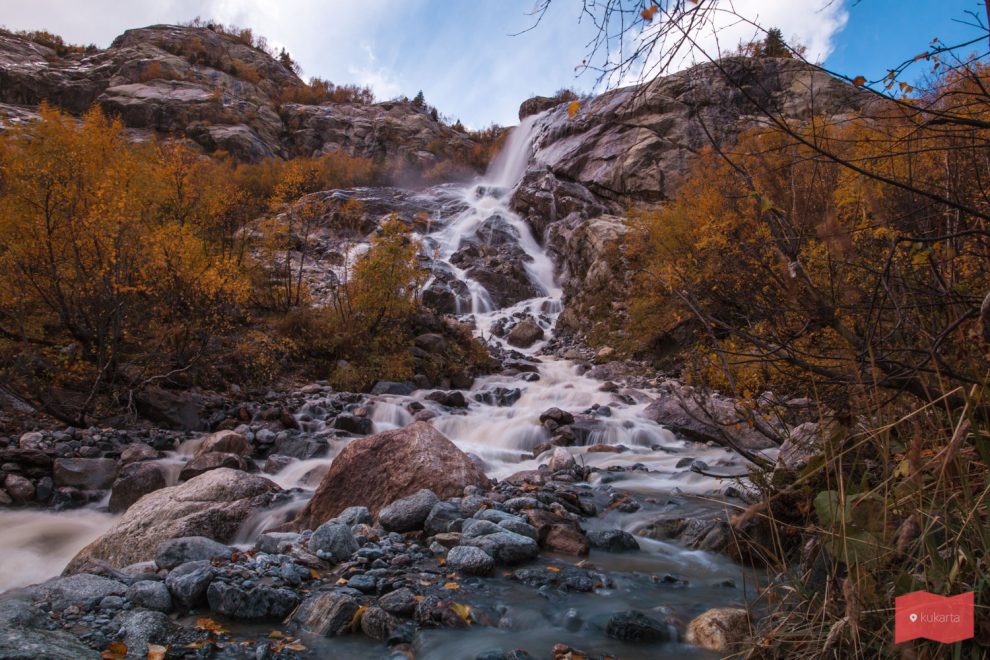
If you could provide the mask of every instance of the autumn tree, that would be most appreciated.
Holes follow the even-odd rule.
[[[217,252],[203,236],[201,222],[207,215],[201,189],[187,174],[195,167],[190,154],[128,144],[120,121],[111,121],[94,108],[78,122],[62,113],[42,105],[40,121],[12,130],[0,144],[0,335],[3,341],[3,368],[9,384],[45,410],[74,424],[84,424],[100,394],[116,387],[137,388],[175,370],[185,370],[202,355],[214,333],[221,329],[231,306],[245,293],[236,264]]]

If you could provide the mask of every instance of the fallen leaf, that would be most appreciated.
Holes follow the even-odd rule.
[[[128,648],[126,644],[120,641],[111,643],[101,654],[101,658],[105,660],[125,660],[128,650]]]
[[[269,635],[270,638],[277,639],[284,637],[284,633],[280,632],[282,631],[273,630]]]
[[[560,568],[552,566],[548,566],[546,570],[550,572],[553,572],[558,573],[562,570]]]
[[[425,596],[421,595],[415,595],[414,598],[417,602],[420,602],[424,600],[425,598]]]
[[[580,109],[580,101],[575,100],[568,104],[567,109],[568,115],[571,119],[577,114]]]
[[[455,602],[451,604],[450,609],[467,624],[471,624],[471,614],[472,610],[470,606]]]
[[[148,649],[147,660],[164,660],[169,649],[165,646],[148,643]]]
[[[458,583],[454,582],[448,582],[443,585],[443,589],[448,590],[455,590],[460,589],[460,585]]]
[[[320,577],[320,573],[315,569],[311,568],[310,571],[310,575],[311,579],[319,579]]]
[[[283,648],[293,651],[297,651],[297,652],[306,650],[306,647],[298,641],[295,641],[287,645]]]
[[[355,613],[350,624],[351,628],[356,627],[364,613],[367,609],[367,606],[361,605]]]
[[[219,623],[209,618],[204,617],[196,619],[196,626],[198,629],[217,634],[224,634],[228,631]]]

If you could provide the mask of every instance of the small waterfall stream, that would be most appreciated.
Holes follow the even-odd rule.
[[[457,314],[472,321],[481,337],[534,358],[535,373],[510,375],[500,374],[479,378],[465,394],[467,409],[449,409],[425,398],[428,392],[370,397],[371,415],[375,432],[400,427],[413,421],[407,406],[414,401],[435,413],[432,423],[463,450],[479,458],[490,477],[502,479],[517,471],[537,468],[541,460],[532,456],[533,449],[551,438],[539,421],[540,414],[552,406],[578,414],[583,437],[580,446],[570,448],[581,463],[602,469],[592,476],[592,486],[607,483],[613,488],[639,496],[647,503],[634,514],[611,513],[588,522],[590,526],[618,527],[635,532],[673,497],[685,502],[693,495],[712,495],[724,485],[683,467],[685,456],[713,466],[739,466],[735,457],[724,449],[685,442],[641,414],[652,397],[638,390],[603,391],[601,382],[587,376],[572,362],[539,353],[546,341],[540,341],[526,349],[514,349],[492,333],[493,326],[502,320],[529,316],[543,328],[548,339],[561,308],[562,290],[554,275],[554,265],[527,223],[509,207],[509,199],[529,164],[532,139],[539,128],[539,116],[528,117],[511,133],[503,150],[483,178],[463,186],[441,186],[421,194],[442,197],[435,207],[456,209],[445,217],[438,213],[419,237],[431,253],[465,285],[471,301],[458,304]],[[712,586],[719,581],[733,585],[744,573],[726,558],[640,537],[643,552],[625,556],[593,552],[591,562],[607,570],[626,572],[607,607],[613,611],[624,606],[644,608],[691,603],[724,604],[727,600],[742,602],[742,587]],[[32,583],[57,575],[74,553],[105,530],[116,517],[94,509],[65,513],[25,510],[0,512],[2,568],[0,572],[0,590]],[[450,261],[466,241],[483,241],[478,229],[495,216],[508,228],[525,257],[523,264],[535,295],[499,309],[485,286]],[[285,489],[296,489],[296,500],[247,520],[235,541],[248,544],[264,529],[287,519],[304,505],[346,440],[331,439],[329,456],[294,462],[270,477]],[[469,657],[464,642],[452,642],[445,632],[426,636],[430,657]],[[700,583],[696,590],[658,590],[654,578],[669,573]],[[193,439],[164,460],[174,484],[180,468],[199,442]],[[494,405],[485,397],[489,392],[517,390],[519,396],[509,405]],[[470,644],[509,643],[498,630],[472,636]],[[330,438],[322,422],[302,421],[303,430]],[[589,445],[623,445],[622,453],[585,451]],[[322,404],[316,395],[303,408],[318,409]],[[506,587],[506,601],[521,598]],[[534,630],[530,637],[538,638],[545,633]],[[613,469],[639,466],[630,472]],[[360,244],[352,248],[356,255],[363,248]]]

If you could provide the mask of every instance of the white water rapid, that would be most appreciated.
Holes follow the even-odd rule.
[[[428,392],[420,391],[410,396],[373,396],[368,400],[375,432],[400,427],[413,421],[407,406],[414,401],[437,414],[431,422],[463,450],[480,458],[490,476],[501,479],[517,471],[535,468],[548,457],[533,458],[532,449],[550,440],[550,434],[539,421],[540,414],[553,406],[577,414],[580,445],[571,448],[579,462],[603,469],[593,477],[592,485],[602,482],[605,474],[616,488],[647,497],[664,498],[670,494],[711,495],[725,485],[683,467],[684,458],[699,459],[721,472],[739,472],[738,460],[726,450],[687,443],[642,415],[652,396],[636,389],[604,390],[602,382],[585,375],[576,363],[539,353],[546,341],[541,341],[524,350],[514,349],[535,361],[530,373],[507,372],[480,378],[464,394],[470,405],[465,409],[449,409],[425,398]],[[481,179],[464,186],[442,186],[420,194],[440,198],[437,209],[456,208],[450,215],[438,210],[420,237],[437,261],[445,262],[470,293],[470,304],[457,310],[462,317],[473,321],[480,337],[510,349],[491,329],[501,320],[532,317],[550,338],[561,306],[562,291],[555,277],[553,263],[526,221],[510,209],[509,200],[529,164],[532,140],[539,126],[537,117],[529,117],[511,133],[504,149]],[[4,557],[0,577],[0,591],[56,576],[73,554],[105,530],[116,517],[94,508],[62,513],[36,510],[0,511],[0,556]],[[479,241],[478,228],[495,215],[508,227],[524,257],[523,266],[536,295],[499,310],[488,289],[450,261],[466,241]],[[347,441],[310,413],[327,408],[328,393],[307,395],[307,404],[297,412],[307,433],[328,442],[329,456],[293,462],[270,477],[284,488],[296,489],[297,499],[278,510],[250,518],[235,541],[251,543],[258,532],[281,521],[304,505],[335,456]],[[642,546],[658,560],[711,573],[714,565],[727,572],[723,560],[671,544],[644,540]],[[192,441],[164,460],[174,484],[179,469],[199,441]],[[590,445],[623,445],[622,453],[585,451]],[[614,523],[633,530],[643,520],[632,514]],[[639,464],[643,470],[608,472],[610,466],[628,467]],[[508,393],[508,398],[493,403],[493,393]]]

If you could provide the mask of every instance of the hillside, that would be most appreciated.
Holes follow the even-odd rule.
[[[443,161],[467,162],[478,142],[433,118],[428,111],[404,101],[303,104],[293,100],[317,95],[287,66],[242,37],[209,28],[159,25],[129,30],[115,39],[109,48],[58,55],[54,49],[11,33],[0,34],[0,117],[23,120],[31,117],[35,106],[44,101],[78,115],[97,103],[105,112],[119,116],[139,140],[154,133],[188,141],[209,153],[220,149],[246,162],[272,157],[315,156],[338,149],[355,156],[399,163],[425,171]]]

